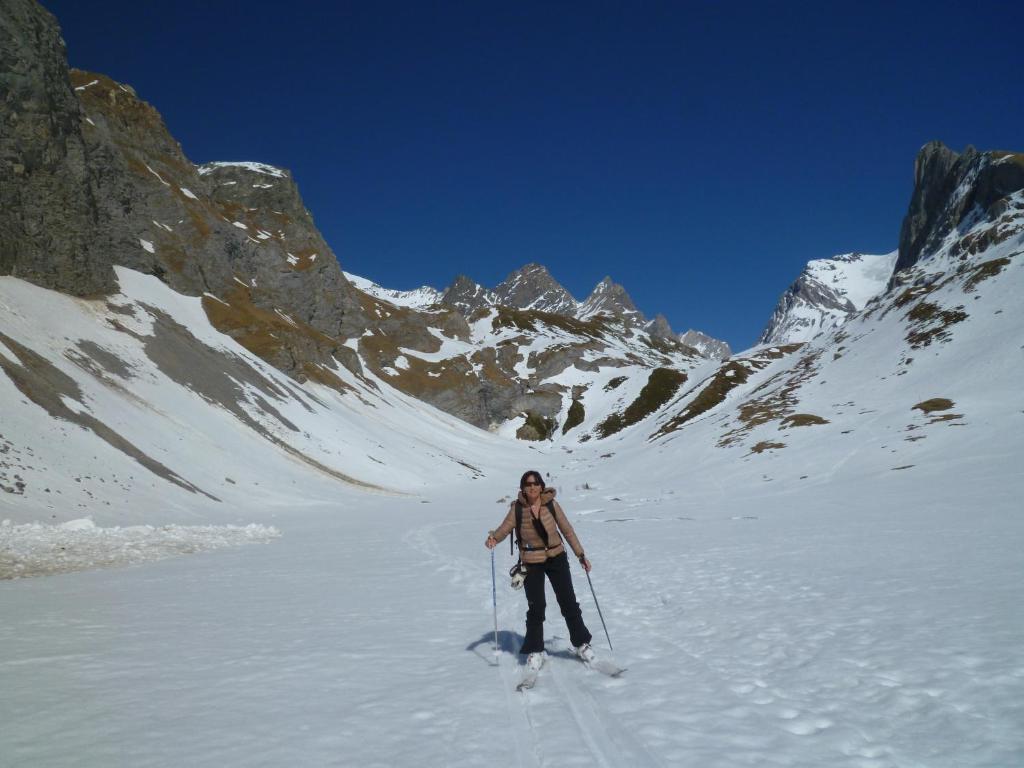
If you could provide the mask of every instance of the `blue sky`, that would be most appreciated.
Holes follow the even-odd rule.
[[[490,287],[527,262],[540,261],[580,300],[606,275],[623,284],[647,316],[662,312],[678,332],[696,327],[741,349],[755,342],[781,293],[809,260],[854,250],[878,254],[894,249],[912,188],[914,156],[923,143],[936,138],[955,148],[1024,150],[1024,57],[1017,33],[1024,21],[1023,3],[982,3],[965,12],[962,3],[535,3],[166,2],[49,0],[43,4],[61,21],[70,64],[129,83],[159,111],[191,160],[256,160],[290,168],[315,219],[345,269],[392,288],[445,287],[461,272]]]

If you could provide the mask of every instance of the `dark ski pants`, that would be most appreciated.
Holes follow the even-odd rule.
[[[545,573],[550,581],[563,616],[570,634],[570,642],[574,647],[591,641],[592,635],[584,624],[580,607],[575,596],[567,554],[563,553],[549,559],[544,563],[528,564],[524,587],[529,606],[526,618],[526,637],[520,650],[522,654],[544,651],[544,633],[543,628],[546,608],[545,585]]]

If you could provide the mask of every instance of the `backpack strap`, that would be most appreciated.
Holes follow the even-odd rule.
[[[515,533],[514,537],[510,537],[510,555],[515,555],[514,546],[519,545],[521,554],[521,529],[523,510],[522,504],[517,500],[515,503],[515,517],[516,521],[515,528]]]

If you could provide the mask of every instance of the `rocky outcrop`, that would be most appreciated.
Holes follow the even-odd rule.
[[[650,321],[644,326],[644,330],[648,332],[652,337],[667,339],[675,339],[679,338],[672,329],[670,324],[663,314],[659,313]]]
[[[0,7],[0,226],[0,274],[12,275],[73,295],[105,294],[115,290],[111,245],[96,197],[96,175],[82,132],[83,115],[69,81],[65,48],[56,19],[33,0],[6,0]]]
[[[980,152],[970,146],[960,155],[939,142],[934,140],[921,149],[915,161],[915,184],[909,208],[901,227],[898,259],[894,268],[897,273],[909,268],[939,249],[948,236],[954,233],[961,234],[980,220],[992,220],[1002,213],[999,204],[1009,195],[1024,188],[1024,157],[1009,152]]]

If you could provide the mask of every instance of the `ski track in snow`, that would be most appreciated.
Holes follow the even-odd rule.
[[[292,510],[273,546],[231,548],[200,558],[174,558],[127,571],[106,570],[0,584],[3,615],[15,618],[0,626],[5,766],[103,764],[212,766],[230,764],[517,766],[828,766],[872,768],[1014,765],[1024,753],[1024,657],[1021,653],[1019,527],[1003,511],[962,513],[972,497],[969,486],[919,510],[906,503],[921,491],[907,474],[886,475],[861,508],[808,490],[737,491],[727,499],[713,474],[692,480],[685,495],[632,486],[604,471],[604,487],[587,490],[567,477],[560,498],[594,563],[593,581],[617,652],[610,653],[585,577],[573,563],[574,584],[598,653],[630,668],[617,680],[589,670],[568,655],[565,627],[550,591],[546,628],[550,658],[532,691],[515,693],[526,600],[507,586],[508,540],[495,549],[500,654],[494,662],[490,555],[481,544],[506,512],[496,485],[442,492],[427,500],[372,497],[338,510]]]
[[[891,524],[887,512],[860,519],[869,532],[845,525],[842,509],[807,527],[771,525],[774,514],[721,514],[710,520],[667,515],[678,500],[645,496],[641,506],[619,491],[621,505],[647,508],[625,535],[622,525],[602,527],[599,513],[573,517],[572,508],[588,506],[572,496],[564,502],[596,564],[593,577],[613,636],[631,670],[614,681],[589,671],[568,655],[564,626],[549,589],[546,627],[549,657],[535,688],[512,699],[510,720],[521,723],[520,708],[533,744],[533,763],[518,752],[517,765],[836,765],[857,767],[964,764],[1002,765],[992,744],[1009,739],[1019,754],[1023,740],[988,720],[998,710],[1022,710],[1011,702],[1024,690],[1024,660],[1007,634],[993,641],[988,653],[973,651],[979,629],[964,621],[991,621],[1011,609],[1008,595],[998,595],[988,607],[973,602],[984,587],[970,575],[983,569],[985,537],[977,542],[979,553],[955,573],[947,566],[972,526],[938,512],[945,527],[929,532],[926,517]],[[507,587],[508,550],[498,557],[499,626],[522,631],[526,601]],[[454,587],[479,595],[480,564],[471,556],[459,556],[438,567]],[[576,590],[599,652],[609,654],[584,575],[573,567]],[[419,530],[405,538],[427,558],[457,526],[451,523]],[[678,525],[699,542],[682,540],[678,559],[667,558],[656,520]],[[522,671],[510,648],[503,648],[501,677],[506,691],[513,689]],[[924,552],[904,553],[902,537],[923,538]],[[501,518],[500,509],[479,524],[480,536]],[[763,498],[766,509],[786,518],[786,508]],[[848,556],[862,547],[863,562]],[[708,490],[717,493],[718,483],[712,476]],[[613,509],[602,516],[616,521]]]

